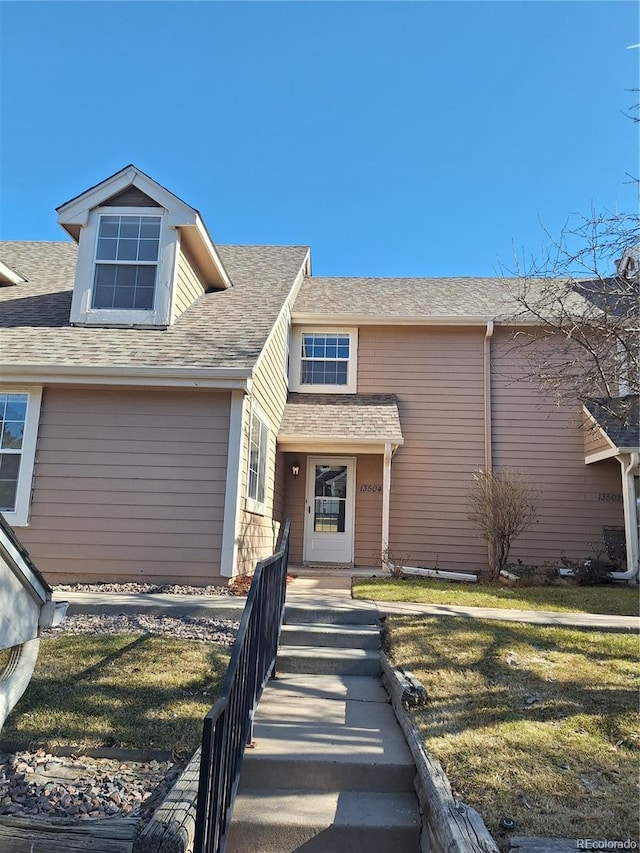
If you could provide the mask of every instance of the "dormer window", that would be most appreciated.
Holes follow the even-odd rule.
[[[101,215],[99,221],[94,279],[91,307],[95,309],[116,309],[153,310],[159,249],[161,222],[161,216],[127,215]]]
[[[232,286],[215,247],[197,211],[131,164],[58,208],[58,221],[78,244],[76,272],[69,320],[72,325],[166,329],[204,293]]]

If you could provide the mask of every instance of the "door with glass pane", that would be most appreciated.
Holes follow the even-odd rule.
[[[305,506],[305,536],[304,559],[306,563],[352,563],[353,559],[354,480],[355,460],[342,458],[325,458],[309,457],[307,467],[307,484]]]

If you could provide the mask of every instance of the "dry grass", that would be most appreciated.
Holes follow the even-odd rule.
[[[17,743],[46,743],[59,746],[145,748],[171,750],[177,755],[190,754],[200,741],[203,718],[214,702],[227,669],[229,650],[211,643],[201,643],[147,635],[120,634],[96,636],[67,635],[42,640],[35,672],[28,688],[2,729],[2,741]]]
[[[499,821],[505,816],[516,820],[518,835],[577,838],[638,839],[638,759],[640,755],[638,700],[640,673],[637,637],[497,622],[462,623],[456,618],[421,619],[389,617],[387,621],[387,639],[394,662],[415,672],[426,688],[430,700],[425,708],[414,712],[414,720],[429,750],[440,760],[458,797],[478,809],[496,839],[500,839]]]
[[[417,579],[402,580],[373,578],[357,579],[353,583],[353,594],[355,598],[385,601],[401,601],[431,604],[555,611],[560,612],[580,612],[632,616],[637,616],[639,611],[639,593],[637,588],[604,586],[586,587],[556,585],[513,588],[488,584],[467,584]]]

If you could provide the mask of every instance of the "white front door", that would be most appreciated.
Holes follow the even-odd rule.
[[[346,563],[350,565],[353,561],[355,476],[355,460],[351,458],[329,458],[309,457],[307,463],[305,513],[304,561],[308,563]]]

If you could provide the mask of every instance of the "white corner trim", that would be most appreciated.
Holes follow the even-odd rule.
[[[42,394],[42,387],[11,387],[10,393],[20,393],[28,395],[26,416],[16,497],[15,512],[3,512],[3,517],[11,526],[23,527],[28,525],[31,499],[33,477]]]
[[[227,458],[227,466],[220,572],[221,576],[230,578],[236,575],[238,550],[241,498],[241,465],[245,396],[244,391],[234,390],[231,395]]]

